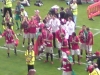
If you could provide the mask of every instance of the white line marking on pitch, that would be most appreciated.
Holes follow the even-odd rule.
[[[16,50],[19,52],[24,53],[25,51],[20,50]],[[0,46],[1,49],[6,49],[8,48],[4,47]],[[86,63],[82,62],[80,63],[86,65]],[[46,57],[44,53],[42,56],[45,57]],[[55,59],[60,59],[58,58],[54,56]],[[12,50],[15,50],[11,48],[10,50],[14,51]],[[74,62],[79,63],[77,61]],[[57,54],[53,54],[56,55],[57,57]]]
[[[97,32],[94,34],[92,35],[94,36],[98,35],[100,32],[99,30],[98,32]]]
[[[92,28],[90,28],[90,29],[98,31],[99,29],[100,31],[100,29]],[[75,26],[78,28],[83,28],[80,26]]]

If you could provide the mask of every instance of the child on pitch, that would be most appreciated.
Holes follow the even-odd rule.
[[[6,28],[7,25],[9,28],[9,29],[13,29],[13,27],[12,18],[10,16],[8,10],[4,18],[2,23],[4,31]]]

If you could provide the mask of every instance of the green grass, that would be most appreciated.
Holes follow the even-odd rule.
[[[27,73],[27,66],[25,62],[25,60],[24,53],[22,52],[18,52],[18,56],[15,56],[13,52],[14,51],[11,51],[10,56],[10,58],[7,58],[6,50],[5,49],[1,49],[0,47],[0,75],[26,75]],[[44,57],[44,59],[40,61],[36,60],[35,64],[35,68],[37,71],[36,75],[61,75],[62,73],[62,71],[58,71],[57,69],[60,65],[60,63],[58,59],[55,59],[54,61],[54,65],[49,64],[51,63],[46,63],[42,62],[46,59]],[[38,7],[34,6],[34,4],[35,0],[31,0],[31,7],[27,7],[25,8],[28,13],[29,17],[30,16],[34,15],[34,10],[38,9],[39,11],[40,9],[40,14],[42,17],[43,18],[44,18],[48,11],[51,7],[52,6],[56,4],[57,5],[65,7],[65,8],[68,7],[64,1],[56,0],[43,0],[44,5],[42,7]],[[99,20],[100,16],[94,18],[95,21],[92,21],[88,20],[87,16],[86,9],[89,4],[85,4],[81,5],[78,5],[78,13],[77,24],[78,26],[82,26],[84,24],[89,27],[94,28],[100,29],[100,25],[99,27],[100,22]],[[83,69],[85,69],[85,65],[80,65],[80,66],[76,64],[73,67],[74,71],[75,69],[76,75],[87,75],[87,72]],[[100,49],[99,42],[100,37],[99,39],[100,34],[99,34],[95,36],[94,37],[94,42],[93,51],[98,50]],[[19,49],[23,51],[27,50],[26,49],[26,47],[24,48],[22,48],[22,36],[18,36],[18,37],[20,40],[20,41],[19,45],[17,49]],[[0,46],[3,46],[4,44],[4,39],[0,39]],[[97,32],[99,31],[94,30],[90,30],[95,34]],[[82,62],[85,62],[85,58],[86,57],[82,58]],[[16,3],[14,1],[13,6],[14,9],[16,4]],[[76,31],[77,32],[81,29],[77,28]],[[2,4],[3,3],[0,3],[0,8]],[[3,30],[1,25],[0,28],[2,30]],[[57,49],[53,49],[55,50],[56,53],[57,51]],[[0,23],[1,21],[1,15],[0,17]],[[15,27],[14,29],[16,28],[16,24],[14,27]],[[15,30],[15,32],[19,32],[17,31]],[[27,45],[27,44],[28,43],[24,44]]]

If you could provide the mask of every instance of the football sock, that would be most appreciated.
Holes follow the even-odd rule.
[[[9,53],[7,53],[8,55],[9,58]]]
[[[63,65],[61,62],[61,67],[62,69]]]
[[[23,39],[23,46],[25,42],[25,39]]]
[[[51,58],[51,61],[53,61],[53,54],[50,54]]]
[[[78,54],[78,62],[80,62],[80,56]]]
[[[32,40],[32,44],[34,45],[34,37]]]
[[[17,55],[16,48],[14,48],[14,52],[16,56]]]
[[[74,55],[72,56],[73,58],[73,63],[75,63]]]
[[[59,49],[58,51],[58,55],[60,59],[61,58],[61,54]]]
[[[83,51],[81,49],[81,55],[83,55]]]
[[[48,62],[48,59],[49,53],[46,53],[46,59]]]

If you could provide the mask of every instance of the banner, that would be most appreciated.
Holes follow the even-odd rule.
[[[97,2],[88,6],[87,11],[88,19],[92,19],[94,17],[98,15],[100,15],[100,1],[98,2]]]

